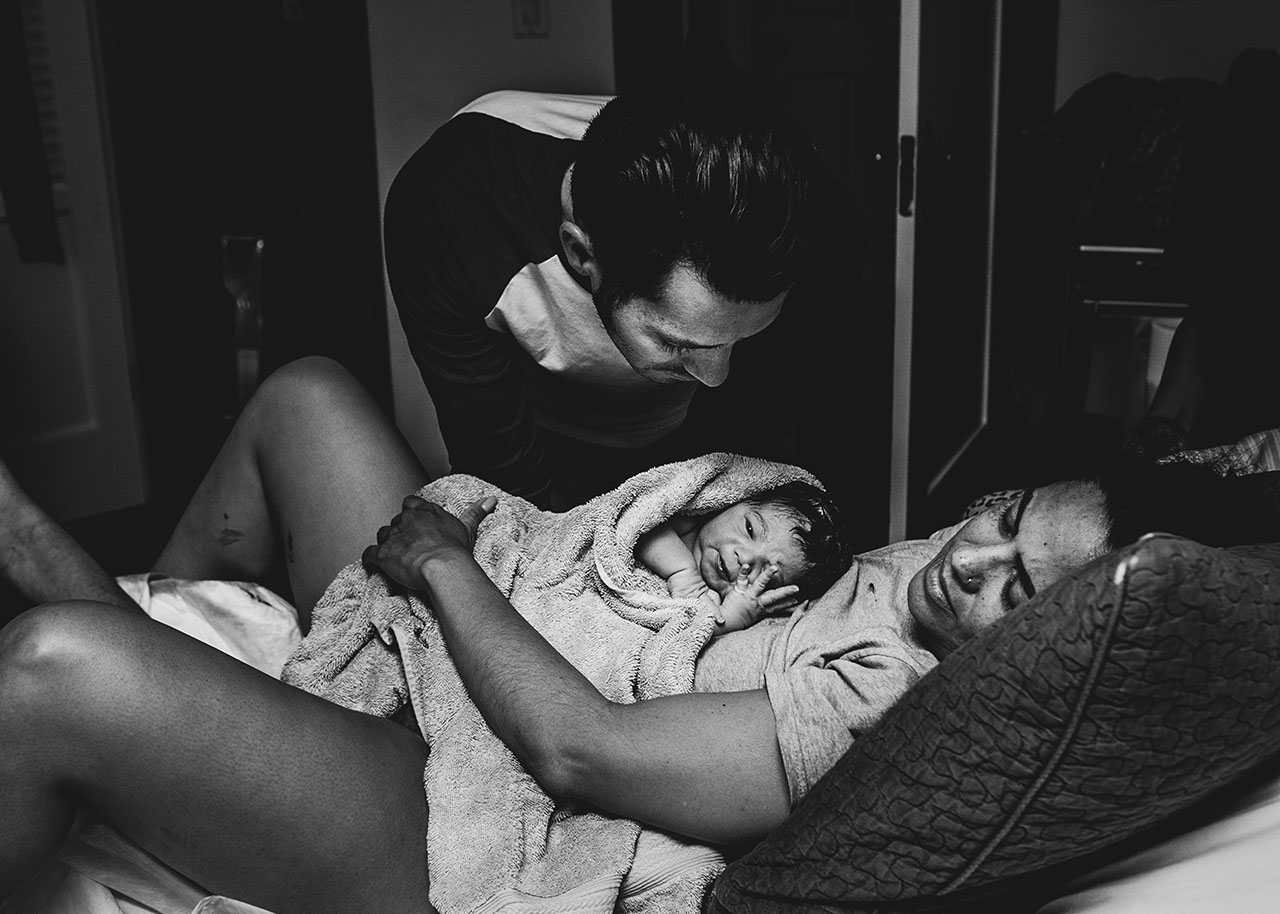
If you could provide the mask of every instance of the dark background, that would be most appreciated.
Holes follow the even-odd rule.
[[[142,507],[69,523],[70,530],[115,574],[148,568],[227,433],[241,402],[236,364],[235,305],[224,276],[223,237],[262,239],[260,375],[305,354],[334,356],[354,372],[389,412],[391,406],[368,38],[364,4],[334,0],[266,3],[250,0],[195,4],[142,0],[117,0],[95,4],[139,373],[144,447],[152,497]]]

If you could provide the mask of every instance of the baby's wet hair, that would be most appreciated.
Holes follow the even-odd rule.
[[[806,565],[805,569],[787,583],[798,585],[801,599],[814,599],[830,588],[850,567],[854,556],[854,547],[840,508],[820,487],[801,481],[793,481],[743,499],[755,507],[772,505],[793,519],[792,534],[799,546]]]

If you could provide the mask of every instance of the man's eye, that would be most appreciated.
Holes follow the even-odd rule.
[[[754,529],[751,522],[748,518],[745,522],[745,526],[748,536],[754,538]]]

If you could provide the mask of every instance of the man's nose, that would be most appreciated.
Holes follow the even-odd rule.
[[[729,375],[732,345],[710,349],[690,350],[683,355],[682,364],[685,370],[696,380],[708,387],[717,387],[723,384]]]

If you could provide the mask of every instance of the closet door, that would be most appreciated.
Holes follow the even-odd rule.
[[[95,49],[85,3],[23,1],[24,31],[53,185],[58,234],[65,262],[23,262],[8,229],[0,218],[0,447],[20,482],[58,519],[64,521],[141,504],[146,493],[128,316],[117,247],[116,216],[110,195]]]
[[[956,518],[941,512],[938,496],[988,424],[991,375],[992,231],[994,220],[995,133],[999,71],[997,52],[1002,0],[968,0],[963,4],[940,0],[901,0],[899,91],[899,166],[895,295],[895,348],[890,539],[923,535]]]

